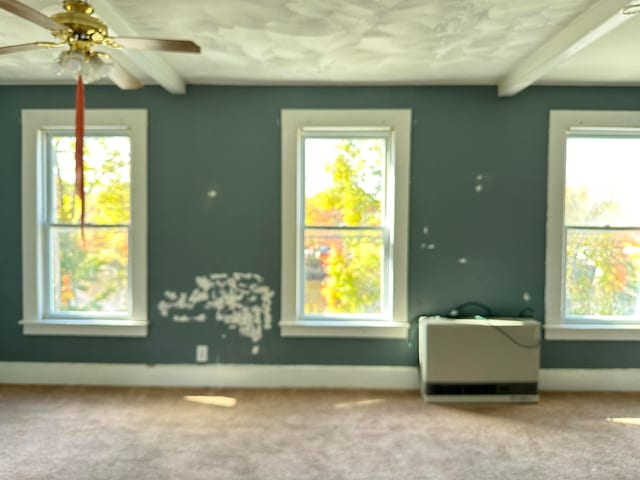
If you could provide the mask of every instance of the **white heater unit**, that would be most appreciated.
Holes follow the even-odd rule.
[[[422,396],[428,402],[538,402],[538,387],[540,324],[534,320],[514,318],[492,318],[454,319],[424,316],[419,318],[419,355]]]

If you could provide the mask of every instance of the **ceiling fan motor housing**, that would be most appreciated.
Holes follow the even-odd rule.
[[[69,44],[72,49],[87,51],[94,45],[102,45],[108,37],[108,28],[106,24],[99,19],[92,15],[93,9],[89,4],[83,1],[73,0],[65,0],[64,3],[65,12],[58,13],[51,16],[52,20],[67,26],[70,30],[51,32],[59,39]]]

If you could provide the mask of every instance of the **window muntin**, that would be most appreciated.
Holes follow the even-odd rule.
[[[301,216],[300,220],[302,245],[298,247],[299,286],[302,299],[299,303],[299,318],[318,319],[327,318],[350,318],[383,319],[388,317],[390,299],[387,295],[390,264],[389,242],[392,225],[388,212],[387,173],[390,161],[389,146],[391,139],[391,132],[341,131],[332,132],[303,129],[301,133],[301,169],[304,173],[302,184],[303,197],[299,199]]]
[[[581,322],[587,319],[592,322],[640,321],[640,204],[640,191],[637,187],[637,180],[640,176],[640,131],[623,131],[619,132],[575,129],[567,133],[566,140],[564,222],[564,289],[563,314],[566,322]]]

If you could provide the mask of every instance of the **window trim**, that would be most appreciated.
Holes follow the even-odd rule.
[[[281,335],[288,337],[406,338],[409,327],[407,305],[408,277],[408,219],[411,109],[370,110],[309,110],[283,109],[281,113],[282,181],[282,215],[281,286]],[[367,131],[379,128],[390,128],[392,132],[393,164],[388,181],[394,184],[393,236],[390,240],[393,262],[390,274],[389,284],[393,291],[391,295],[391,321],[372,320],[297,319],[296,304],[298,297],[297,287],[298,225],[301,215],[298,209],[298,189],[303,179],[299,161],[302,147],[299,140],[303,127]]]
[[[44,319],[46,293],[42,291],[45,270],[44,261],[40,255],[46,240],[42,221],[46,198],[44,163],[42,159],[45,154],[42,141],[43,130],[49,129],[74,128],[75,111],[68,109],[42,110],[26,108],[22,113],[22,232],[23,318],[20,322],[24,335],[56,335],[144,337],[148,335],[147,297],[147,111],[143,109],[90,109],[85,111],[85,125],[92,127],[110,129],[114,126],[130,131],[132,156],[131,173],[131,214],[130,249],[129,254],[132,301],[130,318],[78,318],[74,315],[67,318]]]
[[[594,130],[611,128],[628,129],[640,129],[640,112],[628,111],[599,111],[551,110],[549,116],[548,176],[547,191],[546,275],[545,288],[545,340],[584,340],[621,341],[640,340],[640,323],[618,322],[567,322],[563,319],[564,277],[564,257],[566,250],[564,235],[564,212],[566,145],[567,133],[572,129],[579,129],[593,128]]]

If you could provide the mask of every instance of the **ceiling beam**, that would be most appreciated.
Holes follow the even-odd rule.
[[[622,9],[630,4],[637,3],[636,1],[626,0],[599,0],[576,17],[564,28],[548,40],[518,64],[498,83],[498,96],[512,96],[520,92],[535,82],[550,70],[598,39],[634,17],[634,15],[622,15]]]
[[[127,49],[121,49],[122,53],[127,56],[141,69],[166,90],[173,94],[186,94],[186,86],[185,82],[175,69],[168,64],[158,53],[148,51]],[[108,0],[91,0],[91,4],[94,8],[97,16],[103,20],[117,35],[134,37],[139,35],[128,23],[126,19],[116,10],[113,8]]]

